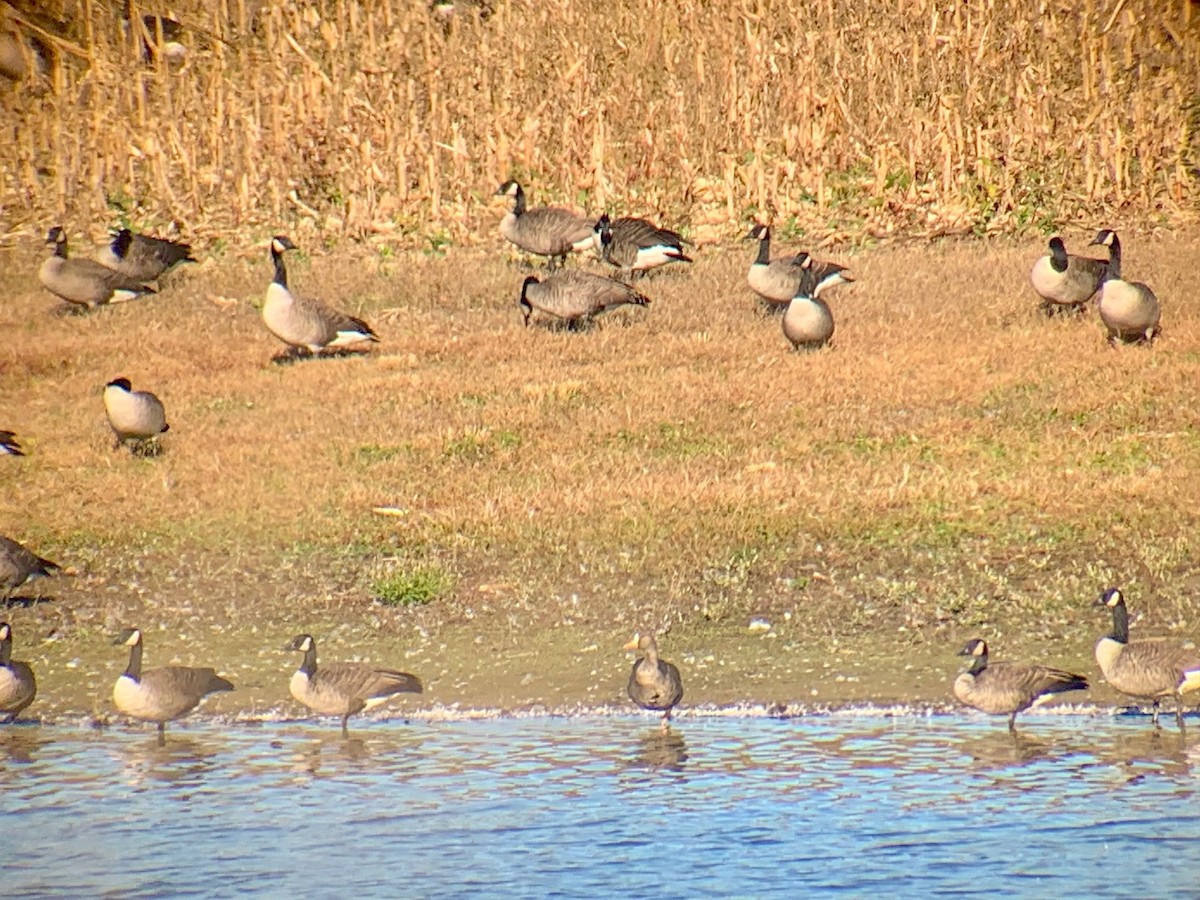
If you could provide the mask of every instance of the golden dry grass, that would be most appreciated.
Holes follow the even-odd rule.
[[[487,195],[507,176],[526,180],[535,200],[664,214],[704,238],[728,236],[753,212],[817,236],[999,232],[1110,217],[1156,222],[1194,217],[1200,112],[1200,15],[1193,0],[1029,4],[1016,0],[948,5],[932,0],[792,3],[779,0],[578,3],[505,0],[484,20],[466,6],[447,29],[419,1],[263,3],[252,0],[178,0],[169,9],[189,30],[190,54],[182,67],[142,64],[139,35],[125,36],[112,4],[85,0],[13,2],[21,9],[0,32],[51,34],[56,52],[46,72],[0,89],[0,102],[14,127],[0,131],[0,202],[9,212],[8,233],[43,231],[49,219],[108,224],[114,218],[157,227],[174,220],[187,234],[229,238],[230,229],[309,221],[324,233],[410,243],[476,240],[489,217]],[[164,6],[147,1],[137,11],[161,14]]]

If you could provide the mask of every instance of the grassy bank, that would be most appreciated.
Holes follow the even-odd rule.
[[[1197,634],[1200,317],[1188,299],[1200,292],[1196,239],[1129,237],[1126,262],[1163,297],[1165,337],[1152,348],[1109,349],[1093,312],[1079,321],[1046,321],[1024,279],[1041,244],[1011,241],[888,247],[845,257],[860,281],[835,295],[836,348],[811,355],[789,353],[777,320],[759,313],[744,283],[748,251],[712,249],[692,267],[646,280],[651,307],[618,312],[585,334],[522,326],[516,300],[524,270],[487,254],[454,250],[450,256],[313,254],[292,264],[292,285],[368,318],[384,342],[370,356],[280,365],[256,309],[271,273],[264,248],[215,256],[179,275],[162,296],[78,316],[60,316],[33,276],[40,256],[23,251],[4,255],[0,427],[18,430],[30,455],[0,464],[0,529],[72,569],[39,590],[55,601],[8,611],[27,653],[49,668],[47,704],[58,686],[74,709],[94,701],[64,660],[77,656],[100,684],[123,663],[105,639],[120,624],[142,624],[165,656],[233,661],[259,689],[230,702],[279,700],[290,658],[275,649],[298,630],[337,640],[330,651],[426,667],[435,700],[481,704],[616,699],[628,660],[616,649],[634,628],[669,628],[667,655],[691,661],[690,701],[785,700],[803,697],[942,696],[959,642],[981,634],[1000,655],[1039,654],[1084,667],[1107,617],[1087,606],[1107,583],[1125,585],[1140,629]],[[100,396],[103,383],[121,374],[163,398],[171,426],[161,458],[146,460],[112,450]],[[753,615],[772,622],[771,637],[746,630]]]

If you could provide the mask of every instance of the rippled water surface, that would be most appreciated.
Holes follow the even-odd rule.
[[[177,727],[161,748],[151,732],[26,726],[0,729],[0,892],[5,896],[225,896],[247,892],[291,897],[628,896],[794,897],[825,888],[860,897],[883,891],[895,896],[966,895],[1194,897],[1200,894],[1200,728],[1154,732],[1145,718],[1031,717],[1015,740],[1000,718],[835,716],[788,720],[733,718],[686,719],[665,735],[647,720],[633,718],[509,719],[469,722],[361,723],[349,741],[322,723]]]

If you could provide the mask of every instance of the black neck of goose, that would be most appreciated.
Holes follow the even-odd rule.
[[[11,635],[0,642],[0,667],[7,666],[11,659],[11,652],[12,644]]]
[[[67,240],[63,237],[61,237],[55,241],[55,256],[62,259],[67,259],[68,255]]]
[[[1068,255],[1064,246],[1051,246],[1050,260],[1051,268],[1056,272],[1062,273],[1066,271],[1068,267]]]
[[[316,672],[317,666],[317,654],[314,642],[310,642],[309,648],[304,651],[304,658],[298,670],[306,674],[309,678]]]
[[[1122,644],[1127,644],[1129,636],[1128,627],[1128,617],[1127,608],[1123,602],[1112,607],[1113,623],[1114,625],[1112,634],[1110,636],[1112,640]]]
[[[987,652],[973,657],[968,673],[974,676],[977,676],[987,669],[988,663],[988,657]]]
[[[130,678],[134,681],[139,681],[142,665],[143,645],[140,639],[131,649],[129,662],[124,673],[125,676]]]
[[[769,230],[764,230],[760,235],[758,253],[755,263],[761,265],[769,264],[770,236]]]
[[[1113,280],[1120,280],[1121,268],[1121,249],[1118,237],[1114,233],[1109,249],[1109,258],[1108,277]]]
[[[287,274],[282,254],[273,245],[271,252],[275,270],[273,281],[277,284],[286,289],[287,287]]]
[[[512,211],[514,215],[519,216],[525,213],[527,207],[525,194],[522,188],[518,186],[514,195],[513,202],[513,207]]]

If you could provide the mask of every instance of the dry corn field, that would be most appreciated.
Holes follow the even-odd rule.
[[[65,566],[64,576],[19,591],[36,602],[4,609],[43,685],[38,710],[111,712],[104,699],[125,658],[106,644],[117,627],[138,624],[152,634],[155,660],[219,662],[240,688],[212,708],[265,709],[281,702],[295,657],[277,648],[296,631],[311,631],[332,656],[382,658],[421,674],[430,704],[559,706],[617,700],[630,662],[618,649],[635,628],[669,629],[662,650],[684,668],[688,703],[945,699],[962,640],[985,636],[999,657],[1034,654],[1082,668],[1110,618],[1091,606],[1102,586],[1123,585],[1141,633],[1198,635],[1200,467],[1200,273],[1196,210],[1200,8],[1191,3],[971,4],[570,4],[497,1],[438,20],[423,3],[265,3],[227,0],[135,9],[174,15],[189,31],[185,61],[142,63],[140,35],[124,38],[116,5],[97,2],[4,6],[7,25],[50,46],[45,65],[0,88],[7,118],[0,134],[0,428],[18,431],[28,457],[0,457],[0,530]],[[506,177],[519,177],[537,203],[651,215],[693,237],[695,260],[639,281],[651,306],[618,310],[581,334],[522,322],[516,299],[528,270],[496,232],[505,203],[491,195]],[[1150,283],[1162,301],[1164,334],[1152,347],[1109,348],[1096,314],[1047,320],[1027,279],[1053,228],[1078,252],[1102,225],[1122,229],[1126,277]],[[191,239],[201,262],[172,273],[159,296],[67,316],[36,280],[47,226],[63,222],[80,257],[116,222]],[[753,217],[776,222],[776,244],[850,265],[857,282],[827,294],[838,324],[832,350],[797,355],[745,285],[753,246],[737,242]],[[281,365],[258,311],[271,275],[269,236],[295,238],[289,285],[371,322],[383,341],[366,354]],[[163,399],[171,428],[156,459],[113,450],[100,394],[120,375]]]

